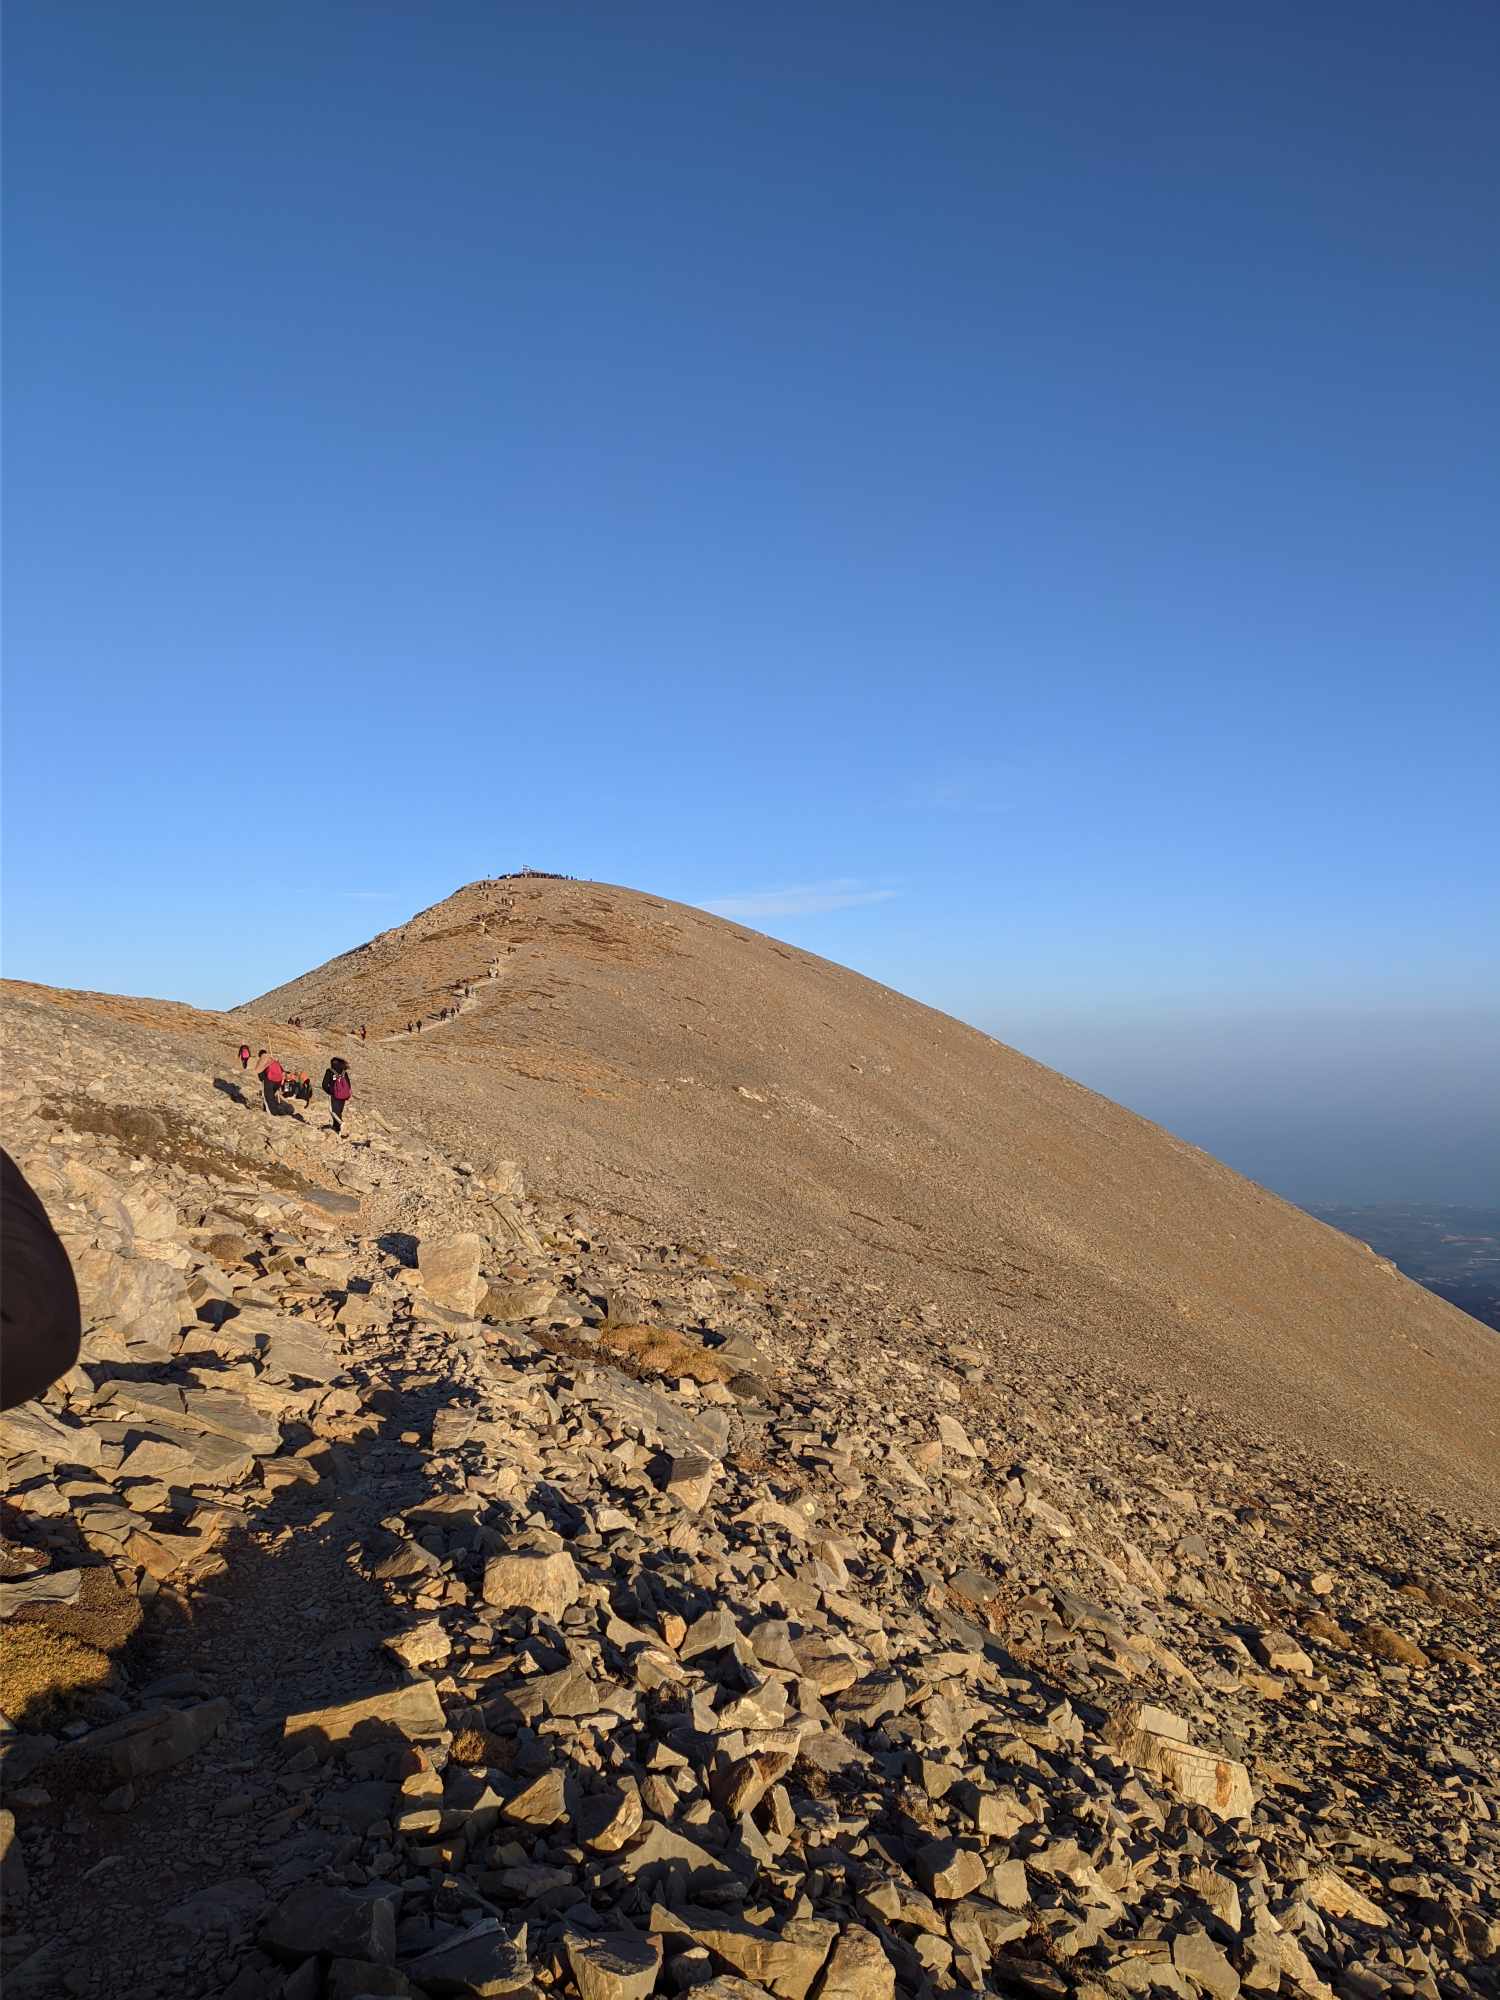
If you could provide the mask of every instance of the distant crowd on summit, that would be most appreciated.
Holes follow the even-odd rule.
[[[506,872],[490,878],[485,878],[486,885],[505,881],[535,879],[574,881],[580,879],[559,872],[526,867],[517,870]]]

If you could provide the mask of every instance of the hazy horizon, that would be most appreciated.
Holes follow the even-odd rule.
[[[1232,1012],[1108,1020],[1095,1016],[1039,1022],[994,1017],[985,1030],[1136,1111],[1302,1207],[1408,1201],[1433,1205],[1493,1205],[1500,1201],[1500,1063],[1500,1010],[1473,1009],[1419,1016],[1327,1010],[1277,1017]]]

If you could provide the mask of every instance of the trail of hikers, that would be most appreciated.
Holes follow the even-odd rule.
[[[498,978],[498,967],[490,970],[487,982],[467,982],[453,989],[454,998],[434,1012],[424,1016],[414,1017],[403,1026],[379,1038],[383,1042],[389,1043],[420,1034],[428,1034],[449,1025],[461,1015],[474,1010],[478,1006],[480,986]]]
[[[262,1090],[262,1104],[267,1115],[302,1117],[296,1105],[312,1106],[313,1090],[310,1073],[291,1070],[276,1056],[262,1047],[254,1056],[255,1074]],[[412,1017],[401,1027],[375,1038],[386,1044],[434,1032],[478,1007],[480,987],[500,979],[501,960],[492,961],[483,980],[456,981],[445,1004],[424,1015]],[[328,1063],[320,1088],[329,1103],[329,1123],[326,1129],[342,1135],[354,1089],[347,1059],[335,1055]],[[248,1043],[242,1043],[237,1052],[241,1071],[248,1074],[253,1054]],[[349,1030],[362,1044],[369,1041],[368,1025],[362,1024],[357,1030]],[[303,1022],[295,1016],[288,1025],[301,1029]]]

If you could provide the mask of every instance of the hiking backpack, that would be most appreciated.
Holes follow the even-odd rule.
[[[331,1094],[334,1101],[341,1103],[348,1100],[352,1094],[352,1086],[347,1073],[340,1073],[335,1077]]]

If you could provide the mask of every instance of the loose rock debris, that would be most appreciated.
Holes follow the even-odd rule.
[[[171,1158],[111,1141],[108,1118],[71,1119],[80,1059],[24,1024],[26,1086],[10,1085],[6,1133],[78,1266],[88,1323],[81,1365],[43,1401],[0,1420],[7,1495],[0,1604],[6,1994],[318,1999],[553,1991],[606,2000],[700,1991],[709,2000],[878,2000],[955,1993],[1462,1997],[1500,1991],[1495,1545],[1479,1529],[1340,1487],[1272,1440],[1233,1440],[1192,1406],[1026,1375],[1026,1360],[937,1315],[885,1326],[869,1293],[831,1278],[821,1292],[727,1269],[700,1244],[641,1241],[627,1224],[527,1202],[515,1169],[487,1180],[366,1112],[370,1137],[330,1158],[313,1131],[259,1128],[184,1073]],[[132,1103],[124,1058],[86,1089]],[[670,1341],[611,1344],[612,1328],[662,1328]]]

